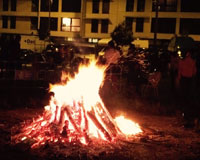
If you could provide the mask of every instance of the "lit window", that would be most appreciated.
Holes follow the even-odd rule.
[[[98,39],[92,39],[94,40],[91,42],[96,43],[98,42]]]
[[[80,30],[80,19],[72,19],[72,31],[75,32],[79,32]]]
[[[73,38],[72,37],[68,37],[67,41],[68,40],[69,41],[73,41]]]
[[[62,31],[65,31],[78,32],[80,31],[80,19],[70,18],[62,18]]]
[[[88,42],[93,43],[97,43],[98,41],[98,39],[94,38],[90,38],[89,37]]]
[[[90,38],[89,37],[88,42],[92,42],[92,38]]]
[[[71,18],[63,18],[63,26],[70,26],[71,22]]]

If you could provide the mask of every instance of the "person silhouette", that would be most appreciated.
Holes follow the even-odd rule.
[[[182,109],[186,123],[187,126],[190,125],[193,120],[193,116],[194,112],[192,108],[191,108],[193,104],[192,101],[192,87],[193,83],[196,73],[196,62],[191,56],[191,52],[189,51],[187,51],[186,54],[182,60],[180,60],[178,68],[178,80],[180,81],[181,97],[181,103]]]

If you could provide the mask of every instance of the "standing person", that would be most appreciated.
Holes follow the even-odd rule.
[[[110,41],[108,44],[107,49],[106,47],[105,55],[104,55],[106,60],[106,64],[108,65],[113,64],[117,64],[120,57],[120,53],[116,48],[113,41]]]
[[[114,88],[114,91],[117,91],[119,86],[118,87],[119,78],[115,73],[114,75],[114,71],[116,68],[120,68],[120,65],[119,67],[118,62],[120,57],[120,53],[119,50],[117,50],[115,46],[113,41],[110,41],[108,44],[107,48],[106,48],[104,56],[106,61],[107,62],[105,62],[107,66],[106,71],[107,74],[108,72],[107,78],[111,81],[112,87],[113,90]],[[121,73],[121,69],[119,72]],[[120,75],[121,77],[121,74]]]
[[[129,45],[127,56],[133,56],[135,52],[136,49],[134,44],[130,44],[130,47]]]
[[[194,112],[193,109],[188,107],[192,107],[192,87],[194,78],[196,74],[196,62],[191,56],[191,52],[189,51],[187,51],[185,57],[181,60],[180,60],[178,68],[178,80],[180,80],[181,94],[182,94],[181,99],[181,100],[183,103],[181,104],[183,108],[184,117],[186,121],[186,125],[190,124],[194,113],[191,112]]]
[[[176,81],[178,74],[178,67],[180,58],[179,57],[177,53],[178,52],[172,52],[170,58],[169,68],[170,72],[171,84],[171,91],[174,92],[176,88]]]

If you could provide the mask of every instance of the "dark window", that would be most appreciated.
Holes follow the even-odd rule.
[[[50,0],[41,0],[41,11],[50,11],[49,4],[50,6]]]
[[[91,30],[92,33],[98,33],[98,20],[96,19],[92,19]]]
[[[200,12],[199,1],[200,0],[181,0],[181,11],[184,12]]]
[[[11,0],[11,11],[16,11],[16,0]]]
[[[57,20],[58,22],[57,18],[50,18],[50,19],[46,17],[41,17],[40,22],[40,28],[42,28],[42,30],[48,31],[48,29],[53,31],[57,31]]]
[[[110,5],[110,0],[103,0],[102,13],[109,13]]]
[[[40,20],[40,29],[43,31],[48,31],[48,30],[50,27],[49,22],[49,18],[47,17],[41,17]]]
[[[53,0],[51,4],[51,11],[56,12],[58,12],[58,0]]]
[[[49,24],[49,18],[45,17],[41,17],[40,20],[40,27],[38,31],[39,31],[39,37],[42,41],[43,40],[47,37],[48,37],[50,29],[50,24],[49,26],[50,22]]]
[[[176,21],[176,19],[174,18],[160,18],[158,19],[157,28],[157,32],[160,33],[175,33]],[[153,32],[156,30],[153,28],[156,28],[156,19],[154,18],[152,19],[151,28],[151,32]]]
[[[126,0],[126,11],[129,12],[133,11],[134,5],[134,0]]]
[[[137,7],[137,11],[139,12],[143,12],[145,9],[145,0],[138,0]]]
[[[99,13],[99,0],[93,0],[92,13]]]
[[[8,28],[8,17],[7,16],[3,16],[2,19],[3,21],[2,28]]]
[[[80,12],[81,10],[81,0],[71,0],[73,1],[69,0],[62,0],[62,12]]]
[[[133,18],[129,17],[126,17],[126,28],[127,28],[132,31]]]
[[[10,27],[11,29],[15,29],[16,27],[16,17],[15,16],[11,16],[10,19]]]
[[[144,20],[144,18],[136,18],[136,32],[143,32]]]
[[[200,34],[200,19],[180,19],[180,34]]]
[[[37,12],[38,11],[39,1],[40,0],[32,0],[32,12]]]
[[[38,24],[38,18],[36,17],[31,17],[31,30],[37,30]]]
[[[177,0],[159,0],[158,5],[159,12],[160,11],[165,12],[163,11],[171,12],[175,12],[177,9]],[[153,4],[152,2],[152,11],[155,11],[156,5],[155,0]]]
[[[8,11],[8,7],[9,3],[8,0],[3,0],[3,11]]]
[[[58,19],[56,18],[51,18],[50,21],[50,30],[54,31],[58,31],[57,30]]]
[[[41,11],[48,12],[46,11],[50,11],[57,12],[58,10],[58,0],[52,0],[54,1],[48,0],[41,0]]]
[[[110,21],[106,20],[102,20],[101,23],[102,21],[101,26],[101,33],[108,33],[108,22]]]

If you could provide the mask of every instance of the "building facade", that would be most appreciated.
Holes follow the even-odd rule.
[[[134,38],[147,39],[152,42],[155,37],[155,31],[158,40],[170,40],[174,34],[179,35],[186,34],[193,38],[196,41],[200,41],[200,7],[198,7],[198,0],[188,1],[190,0],[72,0],[74,1],[66,0],[0,0],[0,35],[7,34],[18,34],[28,36],[39,36],[42,38],[49,34],[51,37],[68,41],[72,41],[75,39],[81,39],[86,41],[95,43],[104,38],[110,38],[110,34],[118,24],[124,21],[132,28]],[[156,5],[158,8],[157,16],[156,18]]]

